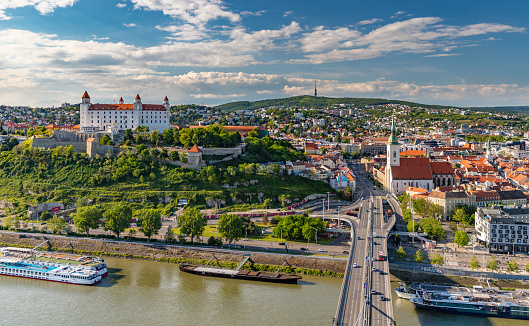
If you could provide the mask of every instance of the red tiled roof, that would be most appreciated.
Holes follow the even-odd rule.
[[[189,151],[189,152],[193,153],[197,153],[202,152],[195,144]]]
[[[166,96],[165,95],[164,101],[168,101],[168,97]]]
[[[136,95],[135,100],[141,100],[140,96],[139,95],[138,93],[137,96]]]
[[[82,97],[83,98],[90,98],[87,92],[88,91],[85,91]]]
[[[423,157],[414,157],[412,158],[400,158],[400,166],[392,166],[392,174],[394,180],[432,180],[432,173],[430,165],[429,158]]]
[[[453,174],[454,172],[454,170],[451,165],[447,162],[430,162],[432,174]]]
[[[89,109],[90,110],[133,110],[134,106],[134,104],[92,104]],[[153,111],[166,111],[166,109],[163,105],[147,104],[142,104],[142,110]]]

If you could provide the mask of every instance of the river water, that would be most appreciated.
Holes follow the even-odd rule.
[[[299,285],[268,284],[256,282],[205,277],[179,272],[177,264],[106,258],[110,274],[97,286],[81,286],[4,276],[0,276],[0,325],[197,325],[285,325],[290,326],[331,325],[338,300],[342,279],[304,276]],[[527,321],[491,319],[438,313],[416,309],[409,301],[392,296],[396,325],[416,326],[421,325],[465,326],[474,325],[528,325]]]

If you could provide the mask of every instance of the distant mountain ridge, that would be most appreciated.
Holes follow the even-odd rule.
[[[413,107],[436,108],[442,109],[451,108],[457,108],[452,106],[448,106],[421,104],[405,101],[371,98],[341,98],[319,97],[304,95],[278,99],[273,99],[254,101],[240,101],[227,103],[220,105],[214,107],[223,111],[252,110],[267,107],[277,106],[290,107],[306,107],[318,109],[332,105],[343,104],[348,104],[354,107],[363,107],[371,105],[392,104],[396,104],[407,105]]]
[[[472,107],[471,109],[480,111],[478,110],[489,112],[499,112],[514,113],[518,114],[529,115],[529,106],[500,106],[498,107]]]

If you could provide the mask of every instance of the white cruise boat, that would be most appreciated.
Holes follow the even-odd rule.
[[[29,278],[66,283],[85,285],[93,285],[100,282],[102,277],[97,270],[91,267],[87,267],[77,264],[68,264],[48,261],[46,260],[36,260],[35,257],[31,258],[7,254],[5,248],[1,248],[0,251],[4,255],[0,259],[0,275],[4,275]]]

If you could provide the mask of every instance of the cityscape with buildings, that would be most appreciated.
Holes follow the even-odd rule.
[[[384,1],[376,3],[298,1],[262,3],[239,0],[0,0],[0,268],[0,282],[5,295],[0,298],[6,325],[49,325],[61,320],[73,325],[339,325],[525,325],[529,319],[529,87],[525,74],[529,7],[523,2],[474,3],[449,0],[424,4]]]

